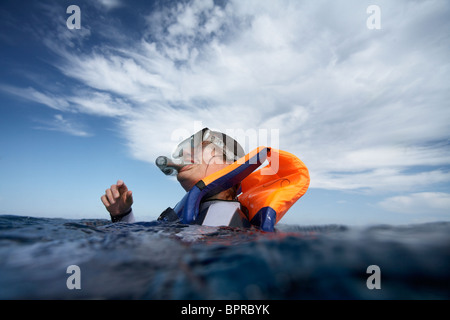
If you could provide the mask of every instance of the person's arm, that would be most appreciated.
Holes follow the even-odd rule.
[[[101,198],[102,202],[109,213],[113,222],[123,221],[126,222],[134,222],[134,216],[132,212],[131,207],[133,203],[132,191],[128,189],[124,182],[118,179],[117,184],[111,185],[111,188],[106,189],[105,193]]]

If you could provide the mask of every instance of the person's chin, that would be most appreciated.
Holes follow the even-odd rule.
[[[180,171],[177,175],[177,179],[178,181],[185,190],[188,191],[195,185],[196,181],[193,181],[197,179],[193,179],[193,174],[192,169],[196,166],[192,165],[190,165],[183,168],[185,170],[180,170]],[[187,167],[191,167],[192,168],[187,168]]]

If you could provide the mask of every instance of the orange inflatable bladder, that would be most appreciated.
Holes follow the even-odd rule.
[[[248,216],[250,223],[254,225],[258,225],[263,229],[272,229],[275,224],[279,222],[284,215],[295,202],[306,193],[310,183],[310,178],[308,170],[305,164],[293,154],[272,148],[268,148],[267,159],[268,165],[255,171],[241,181],[241,187],[242,192],[238,199]]]

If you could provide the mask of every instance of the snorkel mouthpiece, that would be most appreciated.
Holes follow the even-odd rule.
[[[186,164],[178,164],[173,161],[170,159],[164,156],[159,156],[156,160],[155,162],[157,167],[166,175],[177,175],[178,173]]]

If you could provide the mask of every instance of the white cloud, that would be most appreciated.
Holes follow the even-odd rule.
[[[109,10],[112,9],[119,7],[123,5],[120,0],[97,0],[102,6]]]
[[[437,184],[447,183],[450,179],[450,172],[442,170],[437,170],[409,173],[403,172],[402,170],[389,168],[374,169],[362,172],[347,173],[320,172],[312,171],[311,176],[311,187],[333,190],[359,190],[372,193],[375,191],[381,193],[407,191],[411,191]]]
[[[12,86],[6,85],[0,85],[0,90],[10,94],[18,96],[24,99],[33,101],[47,106],[53,109],[60,110],[60,111],[67,110],[69,104],[65,98],[49,93],[45,93],[37,90],[31,87],[25,88],[20,88]]]
[[[104,116],[111,117],[115,117],[126,116],[131,110],[131,106],[123,99],[110,97],[112,96],[108,94],[100,92],[85,92],[85,95],[80,92],[76,95],[69,97],[69,101],[73,104],[73,109],[79,112],[94,115]]]
[[[108,93],[85,90],[76,90],[75,94],[73,95],[46,93],[39,91],[32,87],[26,88],[20,88],[4,85],[0,87],[1,90],[10,94],[18,96],[23,99],[28,100],[42,104],[56,110],[75,113],[79,112],[94,115],[111,117],[124,116],[130,112],[131,108],[129,104],[124,99],[118,98],[114,98]]]
[[[417,193],[401,196],[390,197],[379,203],[380,206],[387,210],[400,213],[413,214],[437,214],[450,215],[450,194],[441,192],[423,192],[421,193]]]
[[[43,126],[36,126],[35,129],[55,131],[62,132],[71,135],[81,137],[88,137],[92,135],[83,129],[81,125],[73,121],[69,121],[68,119],[64,118],[62,114],[58,114],[50,121],[38,121],[45,125]]]
[[[450,111],[447,104],[450,98],[448,50],[450,46],[448,14],[450,10],[447,1],[433,0],[419,2],[397,1],[379,1],[382,12],[382,30],[367,30],[366,25],[368,3],[360,1],[311,2],[289,1],[231,1],[219,6],[208,0],[183,2],[160,8],[147,16],[147,28],[136,43],[113,47],[99,43],[96,47],[76,51],[66,50],[73,43],[57,45],[50,36],[46,38],[47,45],[64,60],[54,63],[65,76],[80,82],[84,89],[64,95],[28,89],[33,100],[59,110],[69,110],[91,114],[117,117],[124,132],[132,155],[138,159],[153,162],[154,157],[172,148],[168,138],[175,129],[184,128],[193,133],[193,122],[200,120],[206,126],[223,130],[271,128],[280,129],[280,147],[298,155],[308,166],[313,177],[311,187],[334,189],[412,190],[416,187],[450,182],[449,172],[443,168],[449,165]],[[424,166],[432,167],[428,169],[416,169]]]

